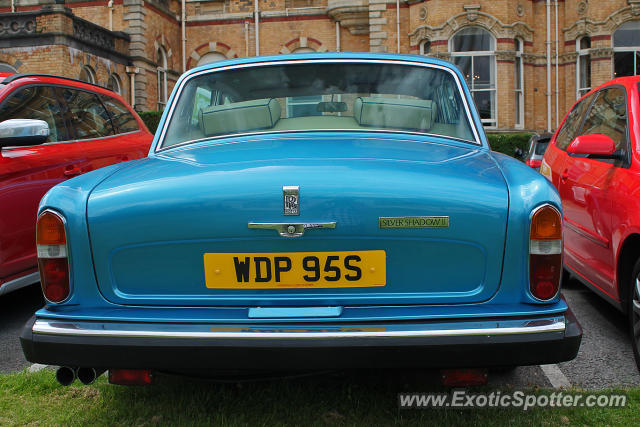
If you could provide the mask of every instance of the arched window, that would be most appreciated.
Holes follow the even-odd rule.
[[[479,112],[482,121],[485,126],[495,127],[497,123],[496,114],[496,92],[495,77],[496,73],[495,48],[495,38],[486,30],[476,27],[467,27],[455,34],[450,40],[450,49],[452,60],[462,72],[466,79]]]
[[[429,40],[423,40],[422,42],[421,40],[419,47],[419,51],[420,55],[430,55],[431,49],[431,41]]]
[[[640,21],[631,21],[622,25],[614,32],[613,37],[614,61],[614,77],[618,77],[636,75],[640,73]]]
[[[96,81],[95,72],[90,66],[86,65],[80,70],[79,80],[83,81],[88,83],[95,84]]]
[[[577,71],[576,75],[577,81],[577,98],[580,98],[591,90],[591,61],[590,54],[591,42],[590,37],[585,36],[576,40],[576,50],[578,54],[577,61]]]
[[[228,58],[223,54],[218,52],[211,52],[204,54],[198,61],[197,66],[215,62],[226,59]]]
[[[291,52],[294,53],[312,53],[316,52],[313,48],[307,47],[298,47]]]
[[[515,38],[514,41],[515,52],[514,71],[515,106],[515,128],[524,128],[524,98],[523,93],[524,89],[523,68],[523,48],[524,44],[521,39]]]
[[[121,83],[120,79],[117,74],[111,74],[108,79],[107,86],[107,88],[120,95],[122,95],[121,88]]]
[[[163,47],[159,46],[156,53],[157,75],[157,92],[158,96],[157,107],[158,111],[163,110],[166,104],[167,100],[167,65],[167,55]]]
[[[17,69],[10,65],[6,63],[2,62],[0,62],[0,72],[3,73],[17,73]]]

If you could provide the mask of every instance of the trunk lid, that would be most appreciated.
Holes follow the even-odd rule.
[[[306,305],[456,304],[485,301],[498,291],[501,275],[508,207],[508,193],[504,179],[488,152],[476,148],[398,138],[334,137],[319,133],[316,137],[257,138],[226,144],[190,147],[149,158],[108,178],[94,189],[88,203],[88,221],[96,274],[101,293],[107,300],[122,304],[184,306],[248,305],[253,306]],[[256,275],[255,255],[336,252],[369,256],[370,251],[384,251],[385,284],[360,282],[360,287],[333,287],[220,289],[212,286],[205,274],[206,254],[236,254],[242,263],[249,254],[250,276]],[[284,237],[272,229],[249,229],[248,223],[336,223],[335,228],[309,229],[299,238]],[[406,217],[448,217],[449,228],[395,228],[407,224]],[[299,186],[299,216],[284,216],[283,186]],[[376,252],[375,266],[380,279],[380,252]],[[208,274],[214,276],[215,264],[207,264]]]

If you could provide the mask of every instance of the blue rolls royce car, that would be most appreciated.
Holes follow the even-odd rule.
[[[42,287],[47,304],[27,323],[20,339],[28,361],[71,368],[65,376],[109,369],[125,376],[133,370],[180,373],[247,370],[396,367],[483,367],[563,362],[575,358],[583,332],[560,293],[562,262],[561,202],[556,191],[545,178],[517,160],[491,152],[465,79],[458,69],[446,62],[419,56],[342,53],[245,58],[215,63],[190,70],[176,83],[147,158],[99,169],[55,186],[41,201],[37,226],[37,244]]]

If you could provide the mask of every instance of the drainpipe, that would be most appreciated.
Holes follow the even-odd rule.
[[[245,56],[248,57],[249,55],[249,21],[245,20],[244,24],[245,42]]]
[[[555,67],[556,71],[555,80],[555,92],[556,102],[555,123],[555,127],[557,130],[559,123],[559,85],[558,81],[559,53],[558,28],[558,0],[555,0],[555,45],[556,53],[555,57],[556,63]]]
[[[15,1],[17,0],[11,0],[11,12],[15,12],[16,10]]]
[[[340,52],[341,50],[340,28],[340,24],[339,21],[336,21],[335,25],[336,31],[336,52]]]
[[[131,106],[135,108],[136,103],[135,90],[135,75],[139,72],[139,68],[137,67],[131,66],[127,66],[125,70],[129,74],[130,78],[130,102]]]
[[[255,56],[259,56],[260,54],[260,47],[259,26],[259,8],[258,1],[260,0],[254,0],[254,7],[255,29],[255,44],[256,52]]]
[[[181,18],[181,38],[182,60],[182,72],[184,73],[186,70],[186,4],[185,0],[182,0],[182,6],[181,4],[182,9]]]
[[[546,87],[547,109],[547,131],[551,133],[551,46],[550,35],[551,31],[550,12],[550,6],[551,8],[550,0],[546,0],[546,42],[545,40],[546,48],[546,61],[547,59],[546,70],[547,74],[546,79]]]
[[[397,48],[397,53],[400,53],[400,10],[399,12],[400,6],[400,1],[396,0],[396,28]]]
[[[109,12],[109,30],[112,31],[113,31],[113,4],[114,4],[113,0],[109,0],[108,4]]]

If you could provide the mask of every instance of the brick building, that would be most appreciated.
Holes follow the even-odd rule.
[[[0,69],[58,74],[95,82],[118,91],[140,110],[162,109],[167,97],[181,72],[204,63],[227,58],[295,52],[352,51],[396,52],[437,56],[455,62],[466,75],[485,125],[498,130],[530,129],[535,130],[553,129],[580,94],[616,76],[640,73],[640,0],[569,0],[553,2],[542,0],[145,0],[0,0]]]

